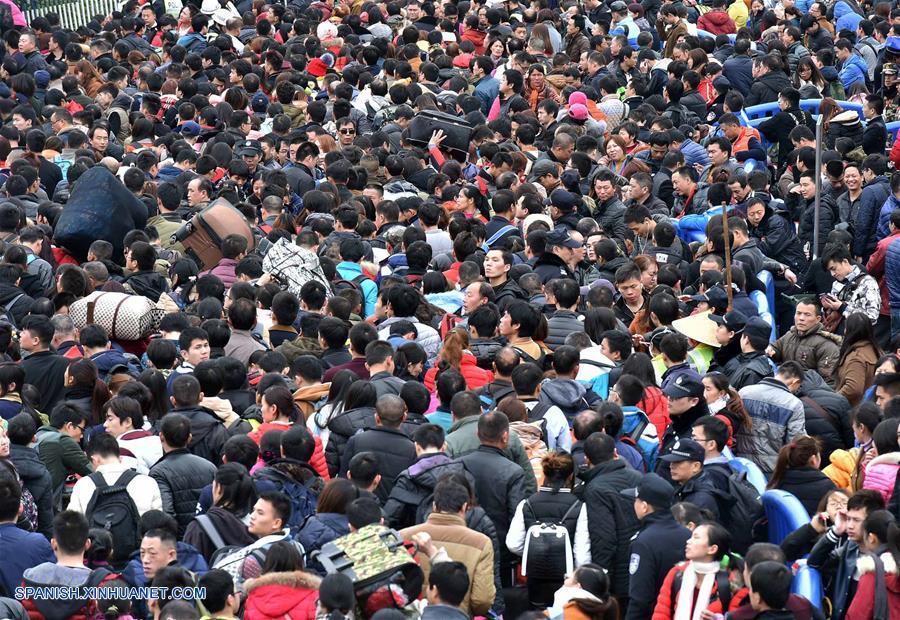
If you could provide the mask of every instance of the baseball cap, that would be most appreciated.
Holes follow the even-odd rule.
[[[582,121],[587,120],[588,116],[588,111],[585,105],[578,103],[571,105],[568,113],[571,118]]]
[[[184,135],[195,137],[201,133],[201,126],[197,123],[193,121],[187,121],[175,130]]]
[[[738,332],[743,330],[747,321],[747,317],[742,313],[738,311],[731,311],[722,316],[713,314],[708,317],[718,325],[724,325],[729,331]]]
[[[689,439],[677,439],[671,450],[668,454],[660,457],[661,460],[668,462],[694,461],[702,463],[705,459],[705,450],[700,444],[693,440]]]
[[[655,473],[648,473],[642,478],[637,487],[625,489],[619,492],[622,495],[634,499],[639,499],[646,502],[655,508],[660,509],[670,508],[672,504],[674,496],[674,489],[671,484]]]
[[[235,149],[235,155],[239,157],[256,155],[258,156],[262,154],[262,148],[261,143],[257,140],[245,140],[245,141],[238,143]]]
[[[548,160],[540,160],[535,162],[531,170],[530,180],[535,180],[546,175],[551,174],[558,178],[560,174],[558,165]]]
[[[705,302],[715,308],[725,308],[728,304],[727,294],[723,288],[716,286],[708,289],[706,293],[695,295],[690,298],[694,301]]]
[[[566,247],[574,249],[582,246],[582,243],[570,237],[567,230],[564,228],[556,228],[547,235],[546,239],[546,243],[548,246],[559,247]]]
[[[548,200],[551,205],[562,211],[572,211],[582,202],[580,197],[564,189],[555,189],[550,195]]]
[[[628,6],[621,0],[616,0],[610,4],[610,11],[618,13],[627,11]]]
[[[772,328],[766,321],[758,317],[751,317],[746,323],[744,330],[744,334],[748,336],[755,336],[761,339],[767,339],[771,336]]]
[[[251,107],[255,113],[264,114],[269,104],[268,98],[261,92],[256,92],[258,93],[254,94],[251,100]]]
[[[699,377],[696,373],[687,373],[687,372],[677,377],[674,381],[670,382],[662,391],[670,398],[695,397],[700,398],[704,395],[704,387]]]

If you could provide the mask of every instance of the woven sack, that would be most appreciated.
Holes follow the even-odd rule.
[[[145,338],[155,331],[164,314],[163,310],[158,309],[154,303],[146,297],[115,292],[106,292],[96,291],[88,296],[73,303],[69,311],[76,328],[81,329],[86,325],[94,323],[103,327],[112,339],[132,341]]]

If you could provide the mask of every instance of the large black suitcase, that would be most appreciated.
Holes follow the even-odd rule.
[[[439,129],[443,131],[446,136],[441,146],[446,151],[452,156],[460,161],[464,161],[467,156],[473,128],[469,123],[458,117],[446,113],[430,110],[425,110],[415,115],[409,126],[409,141],[417,145],[426,146],[434,132]]]

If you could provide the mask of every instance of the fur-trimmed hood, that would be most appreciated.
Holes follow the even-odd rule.
[[[875,564],[873,556],[868,554],[860,557],[857,561],[857,569],[861,575],[875,571]],[[893,575],[898,575],[898,568],[896,563],[892,554],[888,553],[883,553],[880,557],[883,563],[886,574]]]
[[[868,466],[876,465],[880,464],[889,465],[900,465],[900,452],[893,452],[877,456],[872,459],[868,464]]]
[[[313,590],[317,590],[321,582],[321,578],[313,574],[302,571],[294,571],[292,572],[279,572],[271,573],[252,579],[247,580],[244,585],[245,592],[249,595],[254,590],[264,586],[277,585],[298,589],[299,588]]]

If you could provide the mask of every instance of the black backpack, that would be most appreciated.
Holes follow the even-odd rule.
[[[367,275],[361,274],[351,280],[339,279],[332,282],[332,289],[335,294],[343,290],[351,289],[363,293],[361,286],[362,282],[368,279]]]
[[[574,541],[570,540],[569,532],[564,524],[577,508],[579,512],[583,503],[579,500],[574,501],[560,519],[540,521],[527,499],[525,505],[537,522],[528,528],[523,552],[522,575],[534,579],[559,580],[574,569]]]
[[[94,472],[90,476],[96,487],[93,495],[87,506],[85,514],[90,526],[107,530],[113,536],[113,555],[111,559],[114,563],[127,561],[132,553],[140,547],[141,538],[139,530],[140,515],[134,502],[127,490],[127,485],[138,475],[135,470],[129,469],[122,473],[114,485],[109,486],[101,472]]]
[[[745,472],[733,472],[728,478],[728,487],[727,496],[720,502],[721,522],[732,533],[731,550],[736,553],[743,555],[751,545],[755,542],[753,534],[755,524],[764,517],[764,510],[760,500],[760,494],[753,485],[748,482]]]
[[[224,445],[230,436],[228,430],[217,416],[212,412],[207,410],[201,409],[203,413],[214,418],[215,422],[207,433],[197,436],[192,436],[192,440],[187,449],[193,454],[211,462],[218,467],[222,462],[222,453]]]

